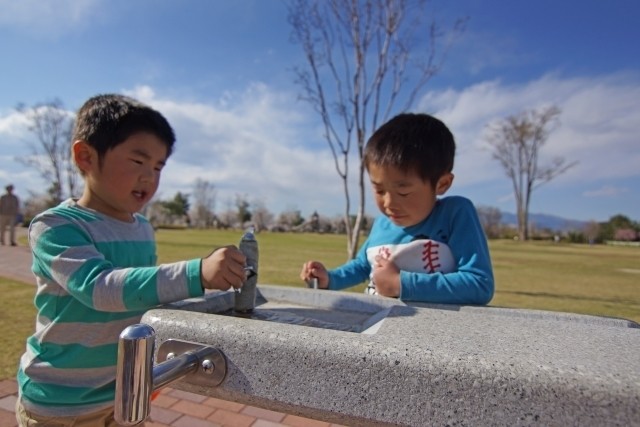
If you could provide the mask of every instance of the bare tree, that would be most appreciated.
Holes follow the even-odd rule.
[[[274,219],[274,215],[269,211],[265,204],[263,200],[259,199],[255,199],[251,204],[253,208],[252,215],[251,219],[255,227],[255,231],[258,232],[265,230],[267,230],[272,223]]]
[[[289,207],[278,215],[276,222],[278,226],[280,226],[285,230],[289,231],[293,230],[297,227],[304,223],[304,219],[301,214],[301,211],[294,207]]]
[[[74,120],[73,115],[64,109],[63,104],[58,98],[52,101],[38,104],[32,107],[27,107],[21,103],[16,109],[28,119],[28,130],[35,135],[37,141],[28,143],[31,154],[21,158],[17,158],[18,161],[37,170],[43,180],[50,184],[51,202],[56,204],[63,200],[65,194],[70,197],[76,196],[78,177],[78,173],[71,158],[71,137]]]
[[[588,242],[591,243],[595,242],[600,233],[600,224],[596,221],[591,220],[584,227],[584,234],[587,239]]]
[[[247,199],[247,194],[241,195],[243,194],[236,193],[235,198],[235,203],[237,219],[240,228],[244,228],[246,222],[251,221],[252,217],[252,213],[250,209],[251,205]]]
[[[565,159],[560,157],[554,158],[548,166],[539,165],[541,150],[547,141],[550,133],[557,124],[561,110],[556,105],[544,108],[529,110],[506,118],[491,126],[487,141],[493,149],[493,158],[499,161],[507,176],[511,179],[516,203],[518,226],[518,235],[521,240],[527,240],[529,236],[529,207],[533,191],[542,184],[550,181],[574,166],[577,162],[567,163]]]
[[[486,206],[479,206],[476,208],[478,216],[484,230],[484,231],[488,238],[495,238],[499,237],[500,231],[500,224],[502,216],[501,212],[498,208]]]
[[[193,203],[191,207],[192,224],[197,227],[203,228],[212,226],[214,221],[214,216],[216,196],[215,186],[207,180],[198,179],[194,182],[193,199]]]
[[[423,25],[429,15],[426,10],[427,2],[423,0],[291,0],[287,2],[293,42],[301,45],[306,59],[307,67],[294,69],[298,84],[303,88],[301,98],[310,103],[322,120],[325,138],[333,155],[335,168],[342,182],[345,199],[344,221],[347,233],[347,250],[349,259],[354,257],[358,249],[365,204],[364,166],[362,160],[364,145],[369,133],[377,128],[378,124],[387,120],[392,111],[403,111],[411,107],[420,90],[441,68],[444,54],[437,54],[441,48],[445,52],[451,40],[448,36],[462,31],[466,20],[457,20],[450,32],[443,31],[434,19]],[[358,154],[357,176],[357,214],[351,222],[350,165],[353,144]]]
[[[224,206],[222,212],[217,212],[215,223],[216,228],[234,228],[237,224],[237,211],[234,207],[234,202],[233,198],[229,197],[223,202]]]

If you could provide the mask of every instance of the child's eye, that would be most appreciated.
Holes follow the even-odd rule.
[[[411,193],[399,193],[397,194],[401,197],[406,197]]]
[[[140,160],[134,159],[131,159],[131,161],[139,165],[141,165],[144,163]]]

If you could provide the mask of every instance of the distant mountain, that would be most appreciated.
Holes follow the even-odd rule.
[[[570,219],[569,219],[547,214],[529,213],[529,224],[537,229],[549,229],[553,231],[565,232],[566,231],[579,231],[583,229],[588,222]],[[501,224],[517,227],[517,217],[514,213],[502,212]]]

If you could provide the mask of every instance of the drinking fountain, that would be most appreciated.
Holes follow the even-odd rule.
[[[217,385],[200,382],[186,376],[171,384],[173,388],[206,396],[327,422],[352,426],[373,426],[445,424],[476,425],[634,425],[640,417],[640,325],[629,320],[577,314],[507,308],[411,303],[376,296],[259,283],[255,307],[250,317],[235,315],[233,292],[215,292],[148,311],[140,321],[156,330],[158,361],[165,360],[164,343],[179,340],[219,349],[226,361],[226,377]]]
[[[481,425],[637,425],[640,414],[640,325],[630,320],[578,314],[494,307],[414,303],[370,295],[261,283],[249,289],[246,300],[237,300],[237,292],[211,291],[200,297],[171,303],[144,313],[140,324],[127,330],[119,346],[116,403],[116,415],[130,426],[148,416],[150,391],[171,383],[175,389],[304,417],[352,426]],[[157,365],[153,366],[154,340],[157,347]]]

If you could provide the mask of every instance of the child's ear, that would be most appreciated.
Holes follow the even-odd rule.
[[[83,174],[88,173],[97,163],[97,158],[95,150],[84,141],[82,140],[78,140],[73,143],[72,148],[72,153],[74,162]]]
[[[445,173],[444,175],[440,177],[436,185],[436,195],[443,195],[451,186],[453,182],[454,176],[454,174],[450,173]]]

